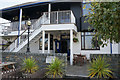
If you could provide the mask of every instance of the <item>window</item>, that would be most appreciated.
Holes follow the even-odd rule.
[[[48,50],[48,34],[45,34],[45,50]],[[50,35],[50,50],[53,50],[53,35]],[[42,36],[39,40],[39,50],[42,50]]]
[[[94,38],[94,34],[96,33],[90,32],[82,32],[81,37],[81,49],[84,50],[88,50],[86,49],[91,50],[99,50],[100,48],[98,44],[98,42],[96,38]]]

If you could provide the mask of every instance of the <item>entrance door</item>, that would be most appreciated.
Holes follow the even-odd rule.
[[[61,40],[61,53],[67,53],[67,48],[68,50],[67,44],[67,40]]]
[[[61,47],[60,41],[56,40],[55,43],[55,53],[61,53],[60,47]]]

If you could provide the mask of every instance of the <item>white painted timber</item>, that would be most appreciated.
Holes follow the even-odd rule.
[[[73,54],[80,54],[81,52],[82,55],[86,55],[88,60],[89,58],[90,60],[90,54],[110,54],[110,43],[108,43],[108,45],[104,47],[100,46],[100,50],[81,50],[81,32],[77,32],[77,35],[73,37],[77,37],[79,41],[79,42],[74,43],[73,41],[73,47],[74,45],[73,50]],[[113,42],[112,46],[112,50],[113,52],[111,53],[116,54],[120,54],[120,43],[118,44],[119,43],[115,43]]]
[[[44,53],[45,49],[45,31],[43,29],[42,34],[42,53]]]
[[[22,7],[20,10],[19,22],[19,27],[18,25],[19,29],[18,34],[20,35],[21,28],[22,16]],[[20,38],[19,36],[19,44],[20,42],[21,36]]]
[[[48,33],[48,53],[50,53],[50,33]]]
[[[30,41],[41,32],[41,28],[40,28],[38,29],[37,29],[33,32],[29,38]],[[19,45],[20,46],[16,48],[12,51],[14,52],[17,52],[25,46],[28,42],[28,40],[23,41],[25,42],[21,42],[23,43]]]
[[[73,30],[71,28],[70,33],[70,65],[73,65]]]
[[[77,28],[75,24],[50,24],[48,25],[42,25],[42,28],[40,29],[47,31],[62,30],[71,30],[72,29],[77,32]]]

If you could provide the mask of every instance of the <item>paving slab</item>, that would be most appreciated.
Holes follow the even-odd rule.
[[[72,65],[72,66],[68,64],[66,70],[66,76],[73,76],[84,77],[88,77],[89,73],[88,68],[90,64],[88,63],[85,64],[81,66],[79,65]]]

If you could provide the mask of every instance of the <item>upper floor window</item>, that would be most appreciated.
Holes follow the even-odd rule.
[[[83,3],[82,7],[83,5],[83,16],[85,16],[89,14],[90,11],[90,13],[92,12],[88,9],[91,8],[91,4],[89,3]]]
[[[95,33],[91,32],[82,32],[81,37],[81,49],[84,50],[99,50],[100,48],[98,44],[97,38],[95,37],[94,36]]]

